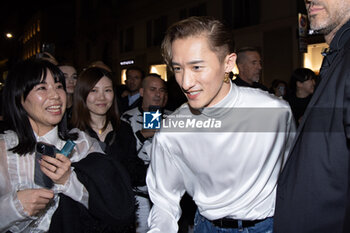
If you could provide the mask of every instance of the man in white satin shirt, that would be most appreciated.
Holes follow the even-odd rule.
[[[170,233],[179,231],[177,223],[181,215],[180,200],[186,190],[198,207],[194,222],[194,233],[231,232],[272,232],[275,203],[277,179],[282,169],[294,135],[294,124],[291,111],[287,103],[261,90],[245,87],[238,87],[230,81],[229,75],[235,64],[236,56],[230,31],[220,21],[207,17],[192,17],[176,23],[169,28],[162,43],[162,54],[170,69],[174,72],[176,80],[189,101],[162,121],[161,131],[154,135],[151,156],[151,161],[146,180],[151,200],[154,204],[148,220],[151,232],[162,232]]]

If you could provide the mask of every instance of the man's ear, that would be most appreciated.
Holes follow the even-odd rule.
[[[229,73],[230,72],[234,69],[236,63],[237,55],[234,53],[230,53],[232,54],[228,54],[225,58],[225,72]]]
[[[139,90],[140,96],[143,97],[144,89],[141,87]]]

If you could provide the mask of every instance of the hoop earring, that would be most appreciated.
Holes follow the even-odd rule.
[[[230,76],[228,72],[225,72],[224,79],[223,81],[226,83],[229,83],[230,79]]]

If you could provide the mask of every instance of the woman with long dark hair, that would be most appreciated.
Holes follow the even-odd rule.
[[[134,217],[134,200],[129,179],[122,166],[116,162],[112,163],[104,154],[98,142],[79,130],[75,129],[68,132],[65,119],[66,97],[64,75],[56,66],[47,61],[37,59],[20,62],[9,72],[4,89],[4,117],[9,129],[0,135],[0,232],[86,232],[87,228],[91,232],[116,232],[122,228],[128,228]],[[69,141],[74,147],[73,151],[64,154],[64,145]]]
[[[87,133],[98,140],[105,153],[112,159],[122,163],[129,173],[133,187],[145,186],[145,177],[148,166],[137,156],[136,145],[136,139],[130,125],[125,122],[120,120],[116,97],[114,93],[115,87],[113,83],[113,79],[110,73],[102,68],[98,67],[90,67],[85,70],[79,75],[74,95],[73,111],[71,125]]]

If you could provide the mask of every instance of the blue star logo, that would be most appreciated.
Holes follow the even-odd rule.
[[[143,128],[146,129],[160,129],[161,117],[162,114],[161,114],[158,109],[156,112],[144,112],[143,115]]]

